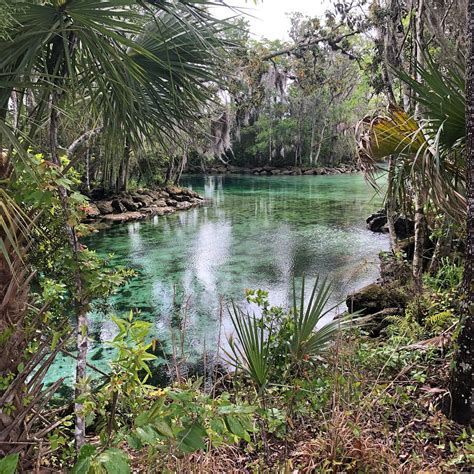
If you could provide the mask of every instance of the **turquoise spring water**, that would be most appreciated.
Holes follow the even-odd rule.
[[[215,351],[219,334],[224,341],[231,328],[224,307],[231,297],[242,304],[245,288],[261,288],[269,291],[271,304],[287,305],[291,297],[292,278],[305,274],[309,283],[319,274],[333,281],[332,303],[342,302],[348,293],[376,279],[378,275],[378,253],[388,248],[388,238],[365,229],[365,218],[381,206],[381,197],[375,195],[360,175],[335,175],[331,176],[270,176],[266,177],[236,176],[186,177],[182,183],[206,197],[205,205],[191,210],[136,223],[118,224],[87,239],[84,243],[102,255],[114,254],[113,261],[135,269],[139,273],[110,300],[110,308],[105,313],[96,309],[91,315],[91,362],[105,371],[113,351],[105,343],[117,333],[110,314],[124,317],[133,309],[142,318],[153,323],[153,335],[161,341],[163,353],[172,353],[171,333],[177,328],[184,328],[184,345],[190,361]],[[66,356],[59,356],[47,379],[54,380],[59,375],[66,376],[68,385],[72,385],[74,361]],[[343,302],[336,311],[346,310]]]

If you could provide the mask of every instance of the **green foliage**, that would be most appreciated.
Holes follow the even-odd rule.
[[[199,385],[195,384],[186,389],[168,388],[149,393],[156,399],[151,407],[137,416],[131,433],[126,433],[126,439],[135,450],[147,445],[164,452],[170,449],[183,453],[207,449],[211,446],[217,447],[223,444],[236,443],[241,440],[250,441],[250,434],[255,431],[253,419],[255,408],[246,404],[232,404],[227,393],[215,398],[206,395],[197,389]]]
[[[440,268],[434,276],[426,274],[424,277],[424,283],[432,289],[436,291],[449,290],[453,290],[459,287],[462,282],[463,270],[462,265],[458,264],[447,257],[442,257],[440,264]]]
[[[81,449],[76,463],[70,474],[128,474],[131,472],[129,467],[128,458],[125,452],[116,448],[109,448],[100,453],[95,446],[86,444]]]
[[[382,343],[372,344],[369,341],[361,343],[358,352],[358,357],[360,366],[372,370],[376,370],[386,374],[395,374],[404,368],[410,366],[415,366],[425,361],[429,361],[436,357],[436,350],[429,350],[425,352],[406,348],[413,340],[410,336],[404,335],[392,335],[389,340]]]
[[[128,319],[112,318],[120,331],[110,344],[116,349],[116,355],[111,364],[112,369],[109,380],[94,397],[94,401],[87,404],[88,416],[90,423],[97,414],[99,418],[94,426],[101,432],[104,445],[112,441],[115,446],[125,440],[133,449],[141,449],[146,446],[159,453],[175,452],[179,454],[216,447],[225,444],[236,443],[242,440],[249,442],[251,433],[255,431],[253,416],[256,408],[246,403],[232,403],[229,394],[225,392],[221,396],[212,397],[201,390],[201,379],[182,387],[158,389],[145,383],[151,374],[149,363],[157,358],[148,351],[154,348],[155,341],[148,342],[151,324],[134,318],[131,312]],[[107,460],[117,455],[117,450],[109,450],[97,456],[95,451],[88,447],[79,465],[81,469],[107,469]],[[96,472],[84,470],[76,472]]]
[[[233,336],[229,337],[229,342],[230,352],[226,352],[229,361],[236,369],[240,369],[250,377],[260,393],[264,390],[269,380],[269,376],[271,368],[270,363],[270,339],[272,335],[272,329],[270,326],[268,334],[261,318],[252,317],[233,305],[232,310],[230,313],[232,322],[238,338],[239,344],[235,342]]]
[[[15,474],[19,459],[19,454],[12,454],[7,456],[0,459],[0,472],[3,474]]]
[[[454,441],[449,443],[449,450],[451,454],[451,459],[448,459],[447,466],[451,467],[456,466],[460,467],[463,466],[472,466],[474,463],[474,432],[472,428],[463,429],[463,430],[460,436]]]
[[[400,79],[409,85],[417,94],[416,101],[424,107],[424,114],[427,120],[427,127],[431,136],[436,137],[440,146],[447,150],[465,139],[466,132],[464,108],[465,100],[465,73],[463,65],[451,64],[448,70],[443,73],[432,57],[425,55],[425,65],[417,64],[416,68],[421,80],[416,80],[401,70],[396,72]]]

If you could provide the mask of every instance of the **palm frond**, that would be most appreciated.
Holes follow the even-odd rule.
[[[446,151],[464,141],[466,133],[464,108],[465,100],[465,84],[464,80],[465,74],[464,65],[452,64],[449,69],[442,72],[439,67],[429,55],[425,55],[424,65],[417,64],[416,68],[420,81],[413,78],[404,71],[395,71],[396,76],[410,86],[416,94],[416,101],[422,106],[426,124],[427,133],[433,138],[437,136],[437,143],[439,147]]]
[[[294,332],[290,341],[290,350],[295,362],[298,363],[307,358],[311,358],[327,349],[328,345],[334,341],[338,332],[348,327],[365,324],[368,319],[358,317],[358,314],[352,314],[334,319],[330,322],[318,327],[324,317],[330,313],[337,305],[328,308],[327,304],[331,295],[331,285],[325,278],[322,282],[318,276],[314,284],[309,300],[305,300],[305,277],[302,278],[302,287],[299,302],[295,288],[295,280],[293,283],[293,314],[295,325]]]
[[[231,366],[246,373],[251,379],[260,392],[265,388],[269,381],[269,377],[271,368],[270,363],[270,343],[271,331],[266,333],[262,319],[244,313],[233,303],[232,308],[229,312],[238,340],[237,342],[232,336],[228,339],[230,351],[224,351]]]

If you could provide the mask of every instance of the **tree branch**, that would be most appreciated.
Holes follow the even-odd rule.
[[[343,49],[339,44],[341,42],[345,39],[353,36],[361,32],[357,30],[346,34],[340,35],[334,38],[330,36],[318,37],[304,44],[297,44],[293,46],[280,50],[270,53],[262,57],[262,60],[265,61],[270,60],[276,57],[292,53],[299,50],[302,51],[306,50],[322,42],[326,42],[332,49],[340,51],[348,56],[352,59],[356,59],[356,57],[351,53]]]
[[[85,143],[100,133],[103,129],[103,127],[98,127],[87,131],[80,136],[68,147],[67,152],[67,158],[70,160],[78,149]]]

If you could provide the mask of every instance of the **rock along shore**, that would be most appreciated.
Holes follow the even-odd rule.
[[[264,175],[286,176],[293,175],[330,175],[354,173],[359,171],[355,165],[347,164],[342,164],[332,168],[326,167],[280,167],[276,167],[268,165],[260,167],[240,167],[229,165],[217,165],[209,167],[205,170],[205,174],[231,174]],[[193,173],[202,174],[203,172],[202,168],[198,167],[188,167],[186,173]]]
[[[125,192],[99,200],[90,202],[87,207],[86,212],[88,221],[96,221],[104,223],[125,222],[142,220],[150,217],[167,215],[182,210],[186,210],[200,205],[205,201],[202,197],[192,190],[175,186],[168,186],[162,189],[140,190],[133,192]]]

